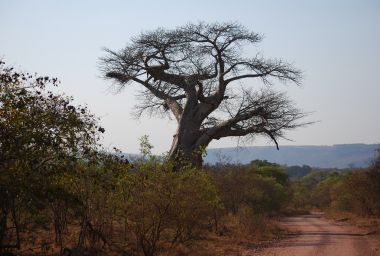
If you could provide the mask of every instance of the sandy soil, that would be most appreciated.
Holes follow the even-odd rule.
[[[337,256],[375,256],[380,255],[380,247],[375,242],[373,236],[368,236],[365,231],[349,225],[347,223],[334,221],[325,219],[320,213],[312,213],[314,214],[285,218],[282,223],[285,228],[289,230],[291,235],[287,238],[263,250],[251,255],[264,256]]]

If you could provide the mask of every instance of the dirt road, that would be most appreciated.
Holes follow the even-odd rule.
[[[315,214],[287,218],[282,222],[284,227],[288,229],[291,233],[290,237],[259,252],[253,255],[262,256],[347,256],[375,256],[380,255],[380,248],[376,249],[376,245],[370,241],[369,237],[365,235],[365,231],[360,230],[345,223],[328,220],[322,217],[321,214],[313,213]]]

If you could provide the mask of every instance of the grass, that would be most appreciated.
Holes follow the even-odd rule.
[[[237,256],[250,255],[254,252],[262,248],[266,247],[270,244],[282,238],[287,233],[279,227],[277,220],[261,216],[251,216],[251,218],[247,218],[246,213],[239,212],[237,215],[229,214],[225,215],[221,220],[220,226],[217,232],[211,232],[206,235],[204,239],[193,241],[188,244],[182,244],[176,247],[175,250],[162,254],[163,256],[176,255],[203,256],[221,256],[226,255]]]
[[[259,249],[265,247],[281,238],[286,232],[279,227],[277,220],[260,215],[252,215],[248,212],[241,211],[236,214],[227,214],[220,219],[220,224],[217,232],[213,231],[206,232],[198,239],[183,243],[171,248],[169,244],[161,246],[164,248],[158,255],[167,256],[171,255],[208,256],[213,256],[232,255],[241,256],[250,254]],[[54,230],[52,226],[48,226],[47,228],[37,227],[31,231],[21,233],[22,244],[22,248],[15,253],[21,255],[59,255],[60,251],[59,245],[54,242]],[[123,251],[132,251],[128,244],[123,244],[124,237],[117,231],[123,227],[115,223],[110,246],[108,245],[103,248],[104,252],[98,255],[123,255]],[[67,232],[63,234],[63,238],[67,247],[72,248],[76,247],[79,229],[77,226],[69,226]]]

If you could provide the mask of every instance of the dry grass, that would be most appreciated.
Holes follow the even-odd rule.
[[[222,218],[220,226],[217,232],[213,232],[206,235],[204,239],[195,241],[188,244],[182,244],[178,246],[173,250],[162,254],[163,256],[176,255],[203,256],[222,256],[226,255],[235,256],[240,256],[249,255],[261,248],[265,247],[281,238],[285,234],[284,230],[280,229],[276,220],[271,219],[264,217],[258,217],[247,220],[242,212],[235,215],[230,214],[226,215]]]
[[[184,243],[180,244],[173,248],[163,245],[164,250],[159,253],[159,255],[166,256],[176,255],[203,256],[220,256],[224,255],[239,256],[250,255],[258,249],[266,246],[282,237],[284,231],[279,228],[276,220],[260,216],[251,219],[247,213],[240,212],[236,215],[228,214],[222,218],[217,232],[210,232],[203,234],[202,238]],[[59,255],[60,251],[60,246],[54,242],[55,237],[53,228],[45,229],[40,228],[32,231],[21,234],[22,244],[22,248],[15,253],[21,255],[39,255],[43,256],[54,255]],[[112,242],[102,248],[103,253],[98,255],[122,255],[124,251],[132,252],[128,245],[123,244],[124,237],[119,237],[122,232],[117,232],[119,227],[115,226],[112,238]],[[73,226],[68,228],[68,232],[63,235],[64,242],[65,246],[73,249],[76,245],[79,229]]]

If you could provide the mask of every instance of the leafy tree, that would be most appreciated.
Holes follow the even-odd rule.
[[[359,171],[352,173],[345,182],[346,190],[345,188],[345,193],[349,194],[352,199],[350,203],[352,211],[358,214],[363,215],[372,216],[370,215],[380,216],[380,188],[379,184],[380,180],[380,170],[367,170],[363,171]]]
[[[313,169],[312,171],[303,177],[301,177],[303,178],[299,181],[303,184],[311,191],[318,185],[318,183],[330,176],[339,175],[336,169]]]
[[[266,160],[261,160],[257,159],[255,160],[254,160],[250,162],[250,166],[255,168],[268,167],[279,167],[281,166],[275,163],[272,163]]]
[[[303,177],[312,171],[312,169],[311,167],[307,165],[302,165],[304,166],[292,166],[286,167],[286,172],[288,175],[290,180],[295,180],[299,179]]]
[[[331,174],[333,175],[327,177],[319,182],[312,192],[311,197],[314,206],[315,206],[319,208],[326,208],[330,207],[333,200],[333,192],[335,192],[337,187],[341,181],[343,177],[341,175],[335,174]]]
[[[282,206],[286,203],[288,195],[285,186],[279,183],[276,178],[265,175],[263,175],[256,170],[242,166],[230,166],[222,170],[215,172],[215,178],[221,198],[227,210],[235,214],[236,214],[241,206],[246,206],[252,209],[253,212],[263,214],[271,214],[279,211]]]
[[[250,162],[250,168],[252,169],[258,174],[264,177],[270,177],[275,179],[278,184],[284,185],[283,186],[287,184],[288,180],[288,176],[284,169],[279,165],[275,163],[268,162],[267,160],[255,160]]]
[[[18,72],[6,67],[4,62],[0,62],[0,200],[1,204],[0,215],[0,248],[7,247],[20,247],[19,237],[20,227],[20,210],[45,207],[53,195],[63,194],[56,183],[63,174],[71,171],[78,158],[91,155],[97,149],[98,131],[103,129],[96,125],[96,119],[88,111],[86,107],[76,107],[71,104],[71,98],[55,94],[44,87],[50,84],[55,86],[59,83],[56,78],[52,78]],[[16,229],[16,238],[9,237],[8,227],[13,225]]]
[[[140,138],[139,137],[140,145],[140,152],[143,158],[143,160],[145,160],[147,156],[151,156],[152,153],[151,150],[153,148],[153,144],[152,146],[149,141],[149,136],[147,135],[145,135]]]
[[[308,208],[315,205],[312,199],[313,190],[314,191],[320,182],[327,178],[331,176],[336,176],[339,174],[332,170],[314,169],[300,179],[295,181],[291,184],[292,196],[291,205],[297,209]]]
[[[254,90],[252,86],[245,86],[246,79],[259,79],[264,85],[271,85],[275,81],[300,83],[302,73],[283,60],[275,59],[265,59],[259,53],[252,57],[244,57],[242,49],[242,45],[255,45],[262,40],[262,36],[236,23],[219,23],[211,24],[200,23],[184,25],[173,30],[159,29],[144,33],[132,39],[131,43],[119,51],[106,50],[106,55],[101,58],[101,70],[105,77],[118,83],[122,88],[133,82],[141,86],[141,104],[137,106],[136,113],[138,117],[145,112],[162,115],[172,114],[178,123],[169,154],[171,158],[184,157],[196,165],[202,165],[202,152],[212,140],[218,140],[225,137],[234,137],[263,135],[269,137],[277,146],[277,139],[284,136],[285,131],[301,126],[300,119],[305,116],[284,94],[275,91],[266,86],[259,90]]]

